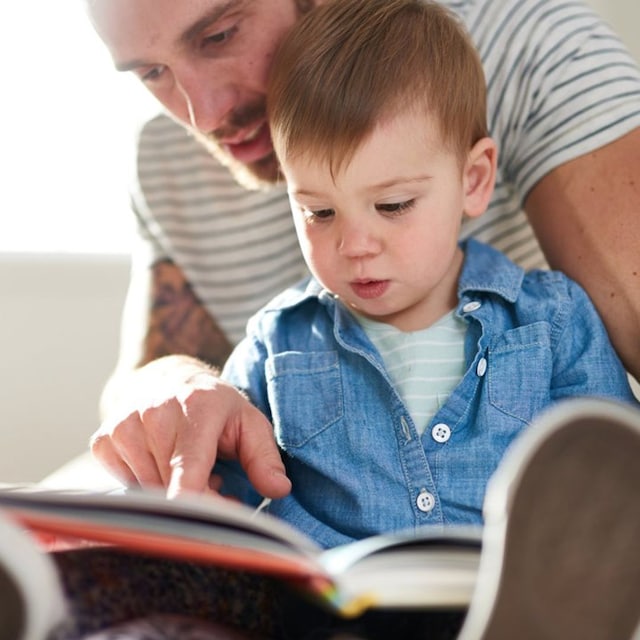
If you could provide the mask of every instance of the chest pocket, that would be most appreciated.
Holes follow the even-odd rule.
[[[550,402],[550,392],[552,369],[551,343],[548,323],[540,322],[505,332],[489,349],[488,356],[487,383],[489,403],[495,408],[508,415],[529,423],[533,417]]]
[[[342,418],[344,413],[344,403],[338,355],[334,350],[310,353],[288,352],[277,354],[266,362],[267,391],[272,413],[276,438],[279,444],[285,449],[302,447],[313,438],[323,432]]]

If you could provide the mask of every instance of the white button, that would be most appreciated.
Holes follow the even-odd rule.
[[[450,437],[451,433],[450,427],[446,424],[442,423],[437,423],[432,429],[432,436],[435,441],[439,443],[444,443],[448,441]]]
[[[472,301],[467,303],[463,306],[462,311],[465,313],[469,313],[477,310],[482,306],[480,302],[478,301]]]
[[[487,360],[483,357],[479,360],[476,371],[478,376],[482,378],[485,374],[487,369]]]
[[[416,499],[416,503],[419,510],[423,512],[430,512],[435,506],[435,499],[433,495],[429,492],[425,490],[422,490]]]

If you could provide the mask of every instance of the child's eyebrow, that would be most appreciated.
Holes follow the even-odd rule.
[[[366,191],[377,191],[398,186],[408,185],[416,183],[423,183],[432,179],[431,175],[426,174],[422,175],[408,177],[404,176],[400,177],[396,177],[366,186]],[[321,193],[305,188],[298,189],[292,189],[289,193],[294,196],[311,197],[322,197]]]
[[[296,196],[317,197],[321,195],[320,193],[306,189],[295,189],[290,191],[290,195]]]
[[[370,185],[369,188],[373,190],[376,189],[383,189],[400,185],[425,182],[430,180],[433,176],[425,174],[426,175],[421,175],[408,177],[404,176],[400,176],[388,179],[381,182]]]

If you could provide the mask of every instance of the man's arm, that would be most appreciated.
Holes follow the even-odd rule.
[[[210,473],[218,456],[239,460],[257,491],[269,497],[283,497],[290,489],[269,421],[234,388],[220,381],[212,365],[222,366],[232,348],[223,333],[194,294],[180,269],[169,262],[161,262],[145,273],[133,274],[124,315],[124,332],[118,367],[106,387],[101,400],[103,422],[91,439],[91,447],[95,456],[113,475],[126,484],[166,487],[172,496],[185,491],[205,491],[212,487]]]
[[[151,306],[147,333],[144,340],[144,348],[139,366],[162,356],[174,354],[188,354],[221,369],[233,348],[222,330],[196,296],[180,268],[169,261],[162,261],[152,267],[152,279]]]
[[[181,269],[169,260],[163,260],[148,268],[133,270],[123,314],[119,357],[116,369],[107,384],[101,398],[101,412],[103,416],[110,410],[110,406],[117,406],[120,393],[127,385],[127,381],[131,372],[163,356],[179,354],[195,357],[215,368],[222,368],[232,349],[224,333],[196,296]]]
[[[563,271],[585,288],[600,313],[615,348],[628,371],[640,381],[640,129],[636,129],[615,142],[560,166],[541,179],[526,198],[525,209],[551,267]]]

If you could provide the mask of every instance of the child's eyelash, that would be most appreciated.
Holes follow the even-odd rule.
[[[415,204],[415,199],[411,199],[406,201],[395,203],[383,204],[379,204],[375,207],[380,211],[391,214],[396,213],[400,213],[412,208]]]

